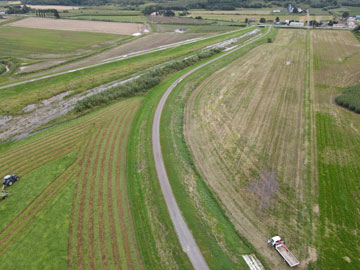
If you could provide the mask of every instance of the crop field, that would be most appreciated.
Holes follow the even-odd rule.
[[[176,30],[180,30],[185,32],[186,33],[205,33],[224,32],[239,29],[238,27],[222,25],[189,25],[183,24],[185,25],[173,24],[156,24],[155,27],[157,32],[173,32]]]
[[[360,65],[359,42],[350,32],[313,31],[311,36],[313,57],[313,69],[314,79],[312,83],[314,104],[314,115],[316,126],[316,131],[314,135],[316,139],[317,153],[316,153],[318,181],[319,224],[317,229],[319,253],[318,264],[323,269],[357,269],[360,262],[359,253],[359,241],[360,217],[359,212],[360,198],[359,194],[360,186],[359,180],[360,168],[358,161],[360,157],[360,121],[359,116],[339,106],[335,105],[334,98],[339,95],[341,90],[358,83],[360,75]],[[321,50],[322,46],[326,46],[327,50]]]
[[[127,192],[126,163],[127,142],[131,125],[142,98],[135,98],[126,100],[81,118],[22,141],[1,147],[1,162],[0,171],[1,175],[16,172],[22,179],[10,188],[11,196],[0,204],[1,219],[0,230],[0,261],[3,267],[9,269],[29,268],[34,269],[52,268],[63,269],[69,268],[76,269],[104,268],[115,269],[142,269],[143,265],[137,245]]]
[[[35,9],[58,9],[56,10],[61,11],[68,10],[66,11],[73,10],[77,10],[81,8],[78,6],[70,6],[54,5],[26,5],[29,7]]]
[[[0,46],[0,57],[34,57],[32,58],[45,57],[50,58],[56,56],[60,57],[66,54],[75,54],[82,50],[91,50],[94,45],[101,46],[101,44],[106,47],[106,43],[127,38],[126,36],[121,36],[113,34],[104,34],[96,33],[52,30],[23,28],[23,27],[4,26],[0,28],[1,41]]]
[[[291,249],[301,258],[307,254],[308,242],[303,234],[309,227],[307,213],[300,217],[298,213],[308,195],[304,193],[303,170],[305,155],[302,143],[304,139],[304,92],[306,31],[280,30],[274,43],[256,48],[251,52],[205,80],[191,95],[185,109],[185,136],[194,157],[194,161],[201,174],[222,203],[241,235],[252,235],[248,239],[261,255],[267,259],[272,269],[283,269],[285,264],[273,252],[264,245],[271,232],[280,232],[285,235]],[[279,223],[277,219],[286,216],[286,223]],[[260,215],[263,222],[257,222]]]
[[[143,32],[146,27],[150,32],[150,28],[143,24],[132,23],[106,22],[85,21],[73,20],[56,19],[40,18],[32,17],[26,19],[9,24],[9,25],[14,26],[39,29],[64,30],[72,31],[89,32],[104,33],[124,35],[131,35],[138,32]]]
[[[360,71],[359,43],[350,32],[331,31],[280,30],[273,44],[259,47],[212,75],[194,89],[185,106],[184,135],[197,169],[219,201],[239,233],[247,238],[272,269],[288,269],[276,253],[264,244],[270,235],[282,235],[291,251],[300,259],[300,269],[357,269],[359,262],[358,249],[360,224],[359,205],[360,200],[358,175],[360,168],[357,163],[360,153],[360,143],[359,139],[360,121],[359,116],[335,105],[334,99],[341,90],[358,82]]]
[[[256,15],[260,15],[264,14],[264,15],[268,14],[272,14],[271,13],[273,9],[267,8],[257,8],[259,9],[243,8],[244,9],[239,8],[241,9],[232,10],[226,11],[228,10],[212,10],[214,11],[206,10],[197,10],[195,9],[190,11],[191,14],[197,16],[202,16],[202,14],[215,14],[230,15],[249,14]]]

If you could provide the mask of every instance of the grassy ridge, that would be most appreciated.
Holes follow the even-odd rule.
[[[360,113],[360,83],[357,84],[346,89],[339,96],[335,98],[335,100],[337,104],[357,113]]]
[[[245,29],[242,31],[238,32],[216,37],[186,45],[161,51],[139,56],[103,65],[58,76],[4,89],[0,93],[0,114],[14,114],[20,109],[28,104],[36,103],[38,101],[66,91],[72,90],[78,92],[104,84],[130,75],[169,60],[184,57],[211,44],[240,35],[251,30]]]
[[[179,117],[182,102],[174,107],[167,107],[162,117],[163,122],[161,131],[163,152],[169,177],[178,203],[187,222],[207,261],[212,269],[230,269],[235,268],[246,269],[246,264],[238,255],[251,252],[248,247],[236,233],[224,215],[216,201],[204,183],[198,178],[198,186],[196,192],[201,198],[201,207],[205,207],[206,218],[202,217],[200,213],[194,206],[191,196],[185,192],[180,173],[176,178],[179,168],[183,162],[190,163],[187,151],[184,148],[184,141],[175,147],[181,147],[183,156],[173,155],[173,145],[170,146],[163,136],[176,137],[178,144],[182,139],[177,130],[174,134],[167,130],[170,124],[169,119],[175,115]],[[163,196],[158,182],[152,154],[152,146],[151,137],[153,116],[158,102],[165,91],[177,78],[192,68],[189,68],[172,76],[150,91],[146,97],[135,121],[130,140],[128,151],[128,178],[133,180],[128,182],[132,208],[140,210],[132,212],[137,233],[137,237],[144,261],[152,263],[153,270],[162,263],[154,255],[154,236],[149,227],[154,218],[152,213],[156,213],[163,220],[167,220],[167,230],[173,230],[164,202],[158,198]],[[219,64],[211,64],[215,68],[204,69],[185,81],[190,83],[192,78],[197,84],[212,72],[231,61],[234,55],[230,55]],[[237,52],[238,57],[254,47],[265,41],[264,39]],[[166,236],[166,242],[174,245],[178,242],[177,238],[170,238]],[[215,222],[211,228],[205,219],[210,218],[214,220],[218,218],[218,222]],[[181,257],[183,261],[179,261],[184,269],[188,269],[188,261]],[[179,95],[173,94],[171,100],[175,99]],[[181,93],[182,87],[178,87],[177,93]],[[144,204],[149,206],[145,208],[139,208]],[[230,258],[231,255],[238,256],[236,259]]]

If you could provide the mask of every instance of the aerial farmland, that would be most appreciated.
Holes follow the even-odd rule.
[[[158,269],[323,270],[360,269],[360,167],[357,161],[360,157],[360,12],[357,2],[339,1],[335,7],[332,2],[272,2],[210,1],[178,2],[94,1],[90,3],[27,0],[0,2],[0,176],[3,182],[0,188],[0,261],[3,269]]]

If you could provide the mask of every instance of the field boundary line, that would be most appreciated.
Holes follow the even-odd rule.
[[[160,125],[161,115],[165,104],[168,97],[176,86],[183,80],[190,75],[200,69],[231,54],[232,53],[254,42],[267,35],[271,29],[271,25],[265,34],[260,34],[249,40],[242,45],[235,48],[211,60],[196,67],[180,77],[169,87],[162,97],[156,109],[152,129],[152,133],[153,153],[157,175],[172,222],[174,226],[183,250],[188,256],[192,264],[195,269],[207,270],[209,268],[186,223],[177,204],[175,197],[172,191],[165,167],[164,161],[162,156],[160,138]]]

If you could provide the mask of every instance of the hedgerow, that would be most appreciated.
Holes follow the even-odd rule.
[[[360,113],[360,83],[357,84],[352,86],[346,89],[342,92],[340,96],[336,97],[335,101],[337,104],[357,113]]]
[[[88,97],[78,102],[74,109],[77,112],[81,112],[96,107],[105,105],[115,101],[116,100],[144,94],[149,90],[158,84],[163,80],[165,76],[190,66],[203,59],[210,57],[215,54],[222,50],[219,48],[214,48],[201,52],[196,55],[188,57],[182,60],[172,62],[168,64],[146,73],[137,78],[130,81],[121,85],[116,86],[97,94]]]

